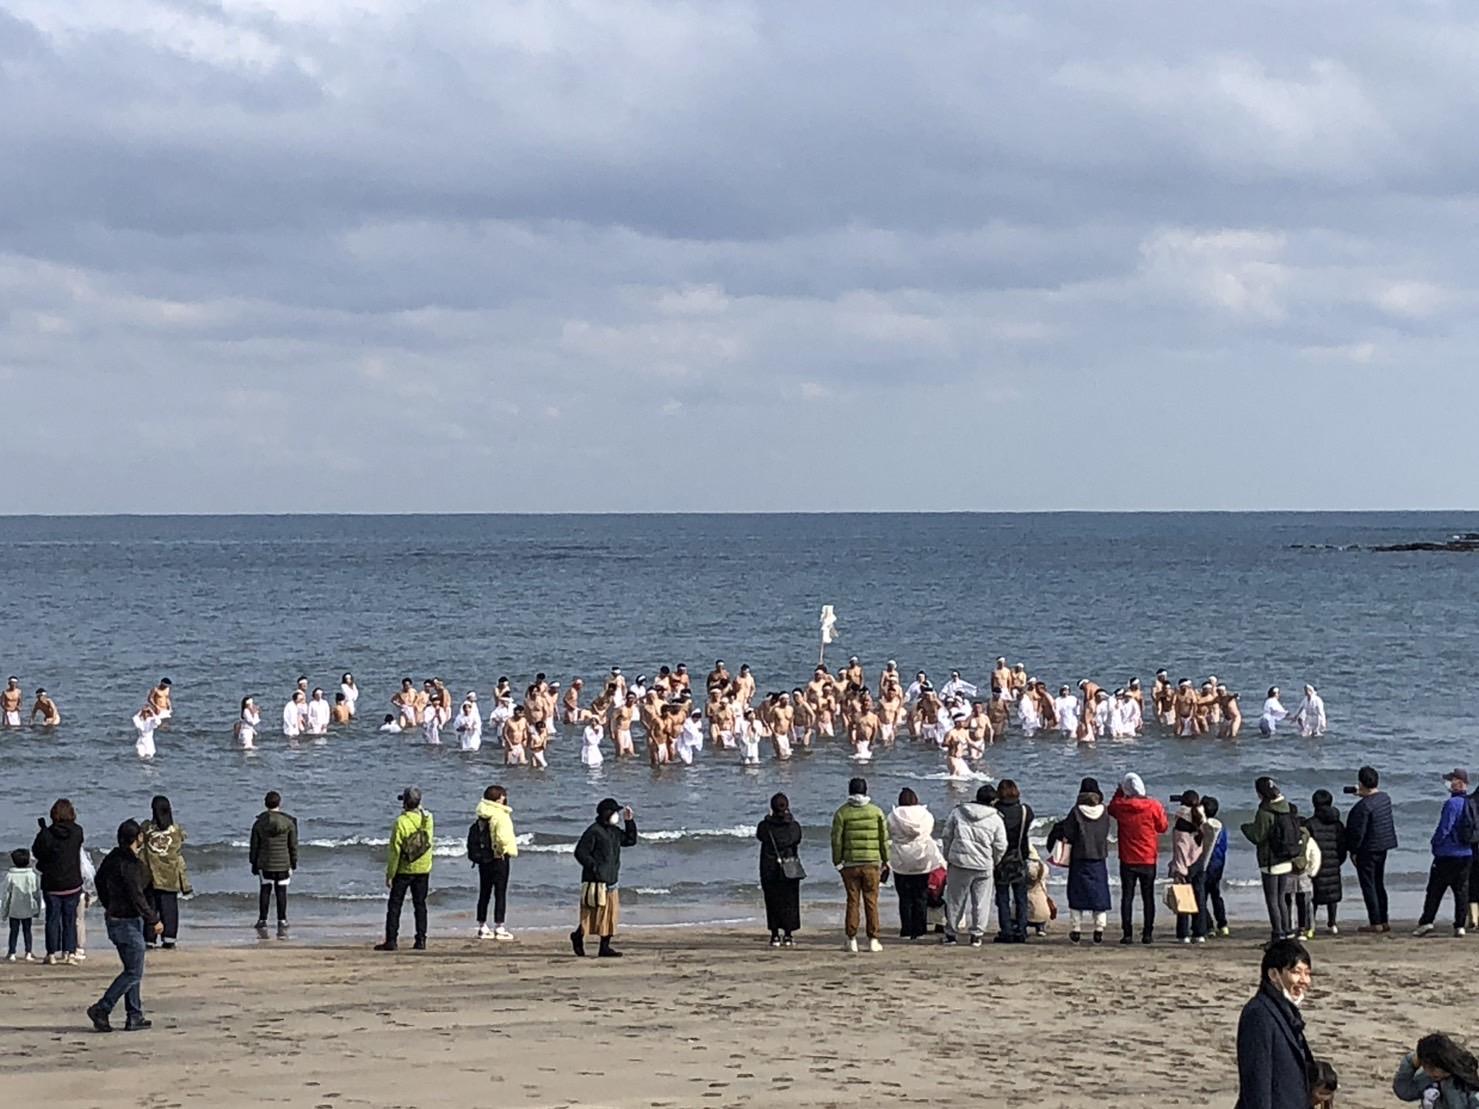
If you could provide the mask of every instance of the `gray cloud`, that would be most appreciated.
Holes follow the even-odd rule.
[[[1479,160],[1461,125],[1479,106],[1471,72],[1479,22],[1461,5],[1245,5],[1210,12],[1177,6],[773,4],[403,3],[0,0],[0,360],[0,382],[13,413],[0,457],[24,476],[13,511],[706,508],[1344,507],[1466,504],[1479,450],[1464,413],[1479,395],[1468,369],[1478,288],[1472,251]]]

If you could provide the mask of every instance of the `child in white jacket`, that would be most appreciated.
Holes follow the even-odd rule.
[[[23,936],[26,961],[34,961],[32,933],[32,921],[42,914],[42,899],[39,874],[31,865],[30,852],[25,849],[17,849],[11,853],[12,868],[7,872],[3,888],[0,892],[0,916],[9,920],[8,961],[17,961],[17,940]]]

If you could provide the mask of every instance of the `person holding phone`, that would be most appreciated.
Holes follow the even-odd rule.
[[[634,813],[630,806],[623,807],[614,798],[605,798],[597,805],[595,821],[584,832],[574,851],[574,856],[582,869],[582,892],[578,926],[569,936],[575,956],[585,956],[585,936],[592,935],[599,937],[598,957],[620,957],[622,953],[613,949],[612,941],[620,919],[620,902],[618,890],[622,848],[634,846],[638,841],[638,831]]]
[[[148,873],[140,856],[145,840],[141,827],[135,820],[126,820],[117,829],[117,846],[105,858],[97,872],[96,883],[99,899],[105,909],[107,934],[118,952],[123,968],[99,1000],[85,1011],[97,1032],[111,1032],[110,1014],[120,999],[124,1000],[127,1014],[125,1031],[145,1031],[152,1026],[142,1008],[141,987],[145,966],[146,934],[157,937],[163,933],[163,926],[146,892]]]

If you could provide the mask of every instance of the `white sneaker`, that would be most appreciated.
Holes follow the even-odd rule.
[[[84,949],[78,948],[74,953],[74,959],[77,961],[82,961],[86,959],[86,953]]]
[[[26,962],[35,962],[36,959],[33,953],[27,952],[24,958]]]
[[[478,926],[477,934],[477,938],[481,940],[494,938],[495,934],[493,930],[489,929],[485,924]]]
[[[844,944],[844,951],[851,953],[857,953],[859,949],[856,937],[848,937]]]
[[[1454,928],[1454,936],[1457,938],[1462,938],[1466,936],[1466,928],[1459,926]]]
[[[514,938],[514,934],[503,926],[497,926],[494,931],[493,936],[495,940],[502,941],[512,941]]]
[[[1340,930],[1338,925],[1330,925],[1328,928],[1328,934],[1332,936],[1336,936],[1340,935]]]
[[[1415,937],[1422,937],[1427,935],[1434,931],[1434,924],[1420,924],[1414,930],[1412,934]]]
[[[877,938],[871,938],[869,941],[869,948],[870,952],[878,953],[883,951],[883,946]]]
[[[7,956],[7,961],[12,962],[17,962],[17,955],[12,953]]]

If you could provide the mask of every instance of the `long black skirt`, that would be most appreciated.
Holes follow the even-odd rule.
[[[799,931],[801,926],[800,909],[800,881],[781,878],[761,881],[766,910],[767,926],[771,932],[792,933]]]

